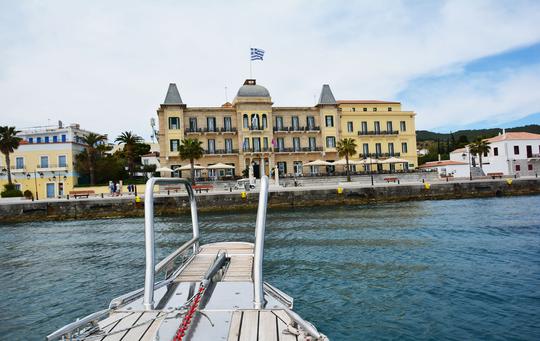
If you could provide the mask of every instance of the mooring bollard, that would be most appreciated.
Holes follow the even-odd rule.
[[[428,183],[424,183],[424,187],[427,191],[428,190],[430,189],[430,184]]]
[[[246,199],[247,197],[247,193],[244,191],[241,192],[241,197],[242,199]]]
[[[101,198],[104,198],[104,194],[102,192],[101,194]]]
[[[343,193],[343,189],[340,185],[338,188],[337,186],[337,194],[342,194]]]

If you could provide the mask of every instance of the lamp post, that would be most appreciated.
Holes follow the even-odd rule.
[[[34,177],[35,195],[35,200],[39,200],[38,188],[37,185],[37,171],[35,170],[33,171]],[[26,176],[29,181],[31,177],[31,173],[29,171]],[[40,173],[40,174],[42,178],[42,173]]]

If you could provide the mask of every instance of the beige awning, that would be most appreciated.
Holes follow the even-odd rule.
[[[400,163],[408,163],[408,160],[396,158],[394,157],[390,157],[390,158],[381,161],[379,162],[383,164]]]
[[[175,167],[175,171],[181,170],[179,171],[187,170],[191,170],[191,166],[192,165],[188,164],[187,165],[176,168]],[[196,170],[200,170],[205,169],[205,167],[197,165],[194,165],[194,169]]]
[[[172,172],[174,171],[170,168],[166,167],[162,167],[158,168],[154,171],[157,172]]]
[[[206,168],[208,169],[235,169],[235,167],[233,166],[221,163],[216,163],[218,164],[211,165]]]
[[[332,163],[332,165],[337,166],[337,165],[341,165],[345,166],[346,164],[346,159],[343,159],[336,161]],[[359,160],[355,160],[349,159],[349,165],[353,165],[362,164]]]
[[[359,160],[358,164],[376,164],[381,163],[381,161],[377,159],[375,159],[368,157],[369,158]]]
[[[311,166],[329,166],[334,165],[330,162],[329,162],[318,159],[318,160],[313,161],[306,163],[303,165],[304,167]]]

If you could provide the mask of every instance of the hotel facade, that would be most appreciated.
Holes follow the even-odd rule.
[[[216,172],[208,169],[208,176],[239,175],[252,164],[255,177],[260,177],[264,166],[264,173],[269,174],[270,168],[278,167],[280,174],[291,176],[327,174],[341,171],[338,166],[321,166],[303,167],[306,163],[319,159],[332,162],[340,159],[336,149],[337,142],[344,138],[353,138],[357,144],[357,154],[350,159],[357,160],[369,157],[382,160],[392,156],[408,161],[404,163],[372,165],[380,170],[401,171],[414,168],[417,164],[415,127],[415,112],[403,111],[399,102],[359,100],[336,101],[329,85],[323,85],[317,105],[301,107],[274,107],[268,90],[249,78],[239,89],[233,102],[217,107],[188,107],[182,100],[176,84],[170,84],[164,102],[157,111],[159,125],[160,165],[173,169],[190,162],[180,159],[178,150],[183,138],[195,138],[201,141],[206,154],[195,163],[205,167],[219,162],[235,166],[234,170]],[[357,166],[356,171],[364,171],[366,166]]]
[[[63,197],[71,191],[78,182],[78,174],[74,168],[75,156],[85,150],[85,145],[81,142],[82,137],[86,136],[89,132],[80,128],[79,124],[72,124],[64,127],[60,121],[58,126],[51,126],[23,129],[17,136],[22,138],[20,145],[10,156],[11,163],[10,168],[13,182],[17,189],[24,191],[28,190],[32,192],[35,198],[39,199]],[[0,186],[7,184],[7,167],[3,155],[0,161]]]

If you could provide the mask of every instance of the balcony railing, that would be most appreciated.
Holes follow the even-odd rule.
[[[303,132],[316,131],[320,131],[320,126],[306,126],[308,127],[300,126],[296,126],[278,127],[276,126],[272,128],[274,132]]]
[[[287,148],[285,147],[281,148],[277,147],[273,150],[276,152],[316,152],[324,150],[321,148],[323,147],[299,147]]]
[[[214,150],[207,150],[206,149],[205,154],[209,155],[213,155],[230,154],[238,154],[238,149],[216,149]]]
[[[62,168],[66,168],[68,167],[67,164],[54,164],[48,163],[50,164],[42,164],[37,166],[38,169],[51,169]]]
[[[358,136],[375,135],[395,135],[399,134],[399,131],[393,130],[389,131],[385,130],[380,130],[382,131],[358,131]]]
[[[259,153],[262,152],[272,152],[272,148],[248,148],[244,147],[243,150],[243,152]]]
[[[366,157],[375,158],[394,157],[399,157],[401,153],[397,152],[393,153],[369,153],[365,154],[361,153],[359,155],[360,158],[368,158]]]
[[[232,133],[236,133],[238,129],[233,127],[229,128],[222,127],[220,128],[216,127],[214,128],[186,128],[185,130],[185,134],[207,133],[225,133],[229,132]]]

